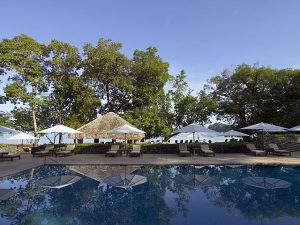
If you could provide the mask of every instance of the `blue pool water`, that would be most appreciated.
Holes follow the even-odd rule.
[[[0,181],[0,189],[12,188],[17,192],[6,200],[0,200],[0,224],[63,225],[84,224],[123,225],[194,225],[198,224],[207,225],[252,225],[256,224],[273,225],[287,225],[300,224],[300,167],[227,166],[209,166],[205,167],[183,166],[141,166],[132,167],[116,166],[112,167],[104,166],[80,166],[66,167],[44,166],[12,176],[4,178]],[[71,185],[61,185],[60,189],[47,187],[47,184],[41,182],[53,177],[62,177],[66,175],[77,177],[70,181]],[[118,182],[126,176],[128,182],[124,185]],[[124,177],[117,177],[121,173]]]

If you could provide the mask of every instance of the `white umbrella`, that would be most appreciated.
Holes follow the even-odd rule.
[[[18,132],[18,131],[11,128],[10,128],[3,126],[0,125],[0,133],[11,133]]]
[[[284,132],[288,129],[283,127],[271,124],[261,122],[257,124],[251,125],[240,129],[243,130],[255,130],[262,131],[262,143],[264,143],[264,132]]]
[[[22,140],[22,144],[23,144],[23,140],[32,140],[39,139],[39,138],[32,136],[23,132],[21,132],[8,138],[10,140]]]
[[[208,133],[212,133],[216,132],[203,126],[195,123],[188,125],[179,129],[174,131],[173,134],[180,133],[193,133],[193,142],[195,141],[195,137],[194,137],[196,132]]]
[[[111,134],[124,134],[125,140],[125,144],[126,146],[127,138],[127,134],[136,134],[145,133],[145,132],[134,127],[130,125],[122,125],[122,126],[115,128],[106,132],[106,133]]]
[[[79,131],[63,125],[56,125],[56,126],[42,130],[37,133],[46,133],[44,134],[50,133],[54,133],[61,134],[61,135],[66,133],[68,134],[72,133],[73,134],[78,134],[83,133]],[[55,144],[55,139],[56,135],[54,138],[54,142]],[[61,140],[62,139],[58,140],[61,141]]]
[[[250,136],[244,133],[232,130],[229,131],[225,132],[220,134],[220,136],[226,136],[233,137],[231,136],[238,137],[246,137]]]
[[[32,136],[23,132],[21,132],[8,138],[10,140],[30,140],[39,139],[39,138]]]
[[[290,131],[300,131],[300,125],[293,127],[287,130]]]
[[[83,133],[79,131],[63,125],[56,125],[56,126],[42,130],[37,133],[71,133],[76,134]]]
[[[134,127],[130,125],[125,125],[118,127],[108,131],[105,133],[112,134],[134,134],[145,133],[145,132]]]
[[[279,126],[271,124],[266,123],[262,123],[262,122],[257,124],[251,125],[240,129],[245,130],[260,130],[264,132],[283,132],[287,130],[288,129],[280,126]]]

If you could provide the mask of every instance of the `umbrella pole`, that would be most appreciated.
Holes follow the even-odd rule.
[[[193,132],[193,138],[194,148],[195,146],[195,132]]]
[[[262,147],[264,151],[264,130],[262,130]]]

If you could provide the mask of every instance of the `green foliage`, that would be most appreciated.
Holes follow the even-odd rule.
[[[177,127],[181,127],[193,123],[198,123],[203,124],[209,122],[209,118],[212,114],[217,106],[215,99],[207,95],[204,91],[200,91],[196,96],[192,94],[192,90],[189,89],[187,84],[185,80],[186,76],[184,71],[181,71],[180,74],[173,79],[173,89],[168,93],[171,93],[174,107],[173,113],[174,115],[173,126],[177,128]]]
[[[13,123],[12,124],[11,117],[12,117],[10,113],[2,111],[0,111],[0,125],[8,127],[12,127]]]
[[[214,123],[210,125],[209,124],[208,128],[218,132],[225,132],[230,130],[230,126],[226,124],[220,123]]]
[[[231,74],[227,69],[220,75],[213,77],[210,81],[213,96],[218,99],[218,114],[220,118],[224,118],[240,127],[263,121],[289,127],[299,124],[300,88],[300,71],[288,69],[282,70],[273,69],[265,67],[254,67],[245,64],[238,66]]]
[[[52,124],[62,123],[72,127],[77,128],[93,119],[96,115],[96,109],[99,104],[99,99],[93,90],[84,83],[83,79],[79,76],[78,71],[81,65],[81,57],[77,48],[67,43],[61,42],[56,40],[52,40],[49,46],[48,45],[51,57],[48,61],[49,68],[48,79],[52,91],[45,111],[51,111],[50,119]]]
[[[123,44],[112,42],[111,40],[99,39],[98,43],[95,47],[90,44],[85,44],[83,48],[85,58],[82,63],[84,71],[83,76],[86,83],[92,87],[103,102],[99,109],[100,113],[112,112],[116,112],[116,113],[124,111],[128,106],[130,98],[132,86],[131,81],[132,83],[131,77],[128,76],[128,72],[130,67],[130,60],[123,54],[119,52]]]
[[[143,109],[139,109],[137,108],[130,112],[125,114],[124,117],[127,120],[132,124],[145,131],[146,133],[146,138],[162,136],[167,137],[171,134],[172,129],[171,127],[163,117],[161,114],[160,109],[156,106],[151,106],[153,107],[148,107]]]
[[[133,57],[133,64],[131,70],[131,75],[133,79],[133,83],[132,104],[133,108],[140,108],[140,109],[155,105],[158,100],[164,96],[164,87],[170,76],[168,72],[169,65],[160,58],[157,54],[157,49],[153,47],[149,47],[146,51],[135,50]]]
[[[34,131],[37,132],[37,128],[35,115],[36,111],[36,107],[43,103],[43,98],[41,98],[41,94],[47,90],[47,88],[44,75],[46,70],[45,59],[48,54],[46,46],[37,42],[33,39],[25,35],[20,35],[10,39],[4,39],[0,44],[0,61],[1,69],[5,71],[10,71],[12,72],[9,78],[10,83],[8,83],[4,89],[4,91],[8,100],[15,104],[22,103],[28,106],[31,110]]]

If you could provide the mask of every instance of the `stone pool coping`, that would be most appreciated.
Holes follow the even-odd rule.
[[[271,155],[266,157],[259,157],[236,153],[216,154],[216,157],[204,157],[200,156],[186,157],[180,157],[175,154],[143,154],[140,158],[122,157],[108,158],[101,154],[90,154],[74,155],[66,157],[58,157],[60,158],[53,157],[39,158],[34,158],[29,154],[21,154],[21,160],[7,161],[0,161],[0,177],[3,177],[11,175],[33,168],[44,165],[45,163],[48,165],[267,165],[274,166],[281,165],[300,166],[300,152],[296,152],[292,153],[292,157],[282,156],[275,156]]]

